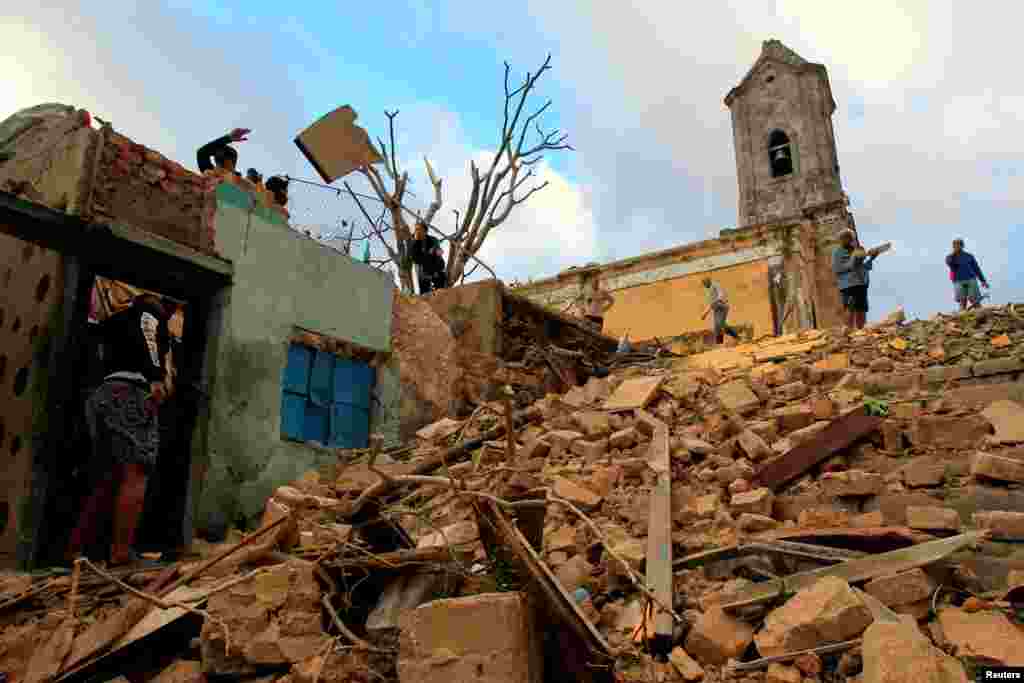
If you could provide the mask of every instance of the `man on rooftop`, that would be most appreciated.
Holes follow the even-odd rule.
[[[727,324],[727,318],[729,310],[729,304],[728,299],[723,289],[709,278],[704,278],[703,283],[706,293],[708,303],[702,315],[702,320],[706,318],[709,313],[713,313],[713,328],[716,344],[722,344],[726,334],[739,341],[740,336],[736,330]]]
[[[233,173],[237,176],[241,175],[236,169],[238,157],[237,151],[229,144],[233,142],[239,142],[247,140],[247,136],[251,131],[250,129],[236,128],[226,135],[216,139],[199,148],[197,152],[197,163],[201,173],[218,168]]]
[[[975,257],[964,250],[964,239],[955,239],[953,243],[953,252],[946,257],[946,263],[951,272],[954,285],[954,293],[961,310],[965,310],[969,306],[973,308],[979,306],[982,298],[978,283],[980,281],[982,286],[988,290],[989,285]]]

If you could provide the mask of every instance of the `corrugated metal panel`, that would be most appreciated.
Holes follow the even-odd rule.
[[[327,407],[332,401],[333,396],[332,387],[335,368],[335,356],[318,350],[315,357],[310,375],[309,395],[311,402],[320,407]]]
[[[313,352],[309,349],[299,346],[289,346],[288,356],[282,384],[285,391],[302,394],[308,394],[310,370],[312,363]]]
[[[283,437],[296,440],[303,440],[304,434],[305,408],[307,401],[305,396],[284,392],[282,396],[281,413],[281,432]]]

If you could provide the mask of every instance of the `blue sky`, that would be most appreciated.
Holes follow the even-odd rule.
[[[0,29],[6,37],[0,56],[6,86],[0,94],[0,116],[48,100],[73,104],[113,122],[116,129],[191,166],[196,146],[238,125],[255,129],[249,141],[239,145],[242,166],[312,178],[314,174],[291,142],[295,134],[320,115],[342,104],[352,104],[373,136],[386,134],[385,109],[398,109],[400,151],[421,198],[427,194],[421,158],[426,154],[446,182],[442,226],[466,200],[468,159],[484,157],[499,137],[503,60],[520,76],[553,54],[553,68],[541,83],[540,94],[555,101],[545,124],[566,130],[577,152],[553,156],[543,175],[551,183],[494,235],[482,254],[504,280],[546,277],[568,266],[620,258],[710,237],[736,222],[736,182],[729,115],[721,100],[757,58],[762,40],[777,37],[807,59],[827,65],[838,107],[834,120],[843,179],[865,243],[894,242],[896,248],[878,261],[872,280],[872,318],[903,304],[912,316],[925,317],[953,306],[943,261],[952,237],[963,235],[993,282],[993,302],[1024,301],[1024,280],[1014,258],[1024,248],[1024,233],[1019,229],[1024,185],[1024,86],[1006,52],[1024,15],[1013,3],[885,2],[837,3],[818,0],[722,1],[692,13],[686,3],[665,0],[625,3],[525,0],[514,5],[468,2],[323,3],[213,2],[68,2],[0,11]],[[296,219],[317,225],[358,216],[356,208],[326,192],[296,188],[293,199]]]

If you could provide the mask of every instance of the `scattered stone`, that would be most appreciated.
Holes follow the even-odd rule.
[[[990,531],[992,539],[997,540],[1017,541],[1024,540],[1024,513],[1005,511],[974,512],[973,518],[977,529],[985,529]]]
[[[915,446],[927,446],[947,448],[965,448],[976,447],[989,432],[991,428],[987,420],[978,416],[956,416],[924,415],[915,420],[909,433],[910,439]]]
[[[995,430],[995,435],[991,438],[998,443],[1017,443],[1024,442],[1024,406],[1015,401],[1008,400],[994,401],[980,414],[989,421]]]
[[[725,664],[730,658],[737,658],[747,649],[754,637],[753,628],[748,624],[730,616],[718,607],[711,607],[697,619],[686,639],[684,647],[689,654],[705,666]]]
[[[583,434],[579,432],[570,430],[556,430],[548,433],[544,438],[549,442],[553,448],[561,448],[566,451],[571,447],[572,443],[583,438]]]
[[[702,680],[706,674],[703,669],[682,647],[675,647],[670,654],[669,660],[683,680],[689,682]]]
[[[978,362],[973,365],[972,372],[975,377],[985,377],[1000,374],[1018,373],[1024,370],[1024,359],[1014,357],[993,359]]]
[[[875,373],[892,373],[895,369],[895,365],[891,359],[882,357],[884,358],[878,358],[872,361],[871,362],[868,367],[869,371]]]
[[[592,580],[593,567],[582,553],[572,557],[557,570],[556,576],[567,592],[571,593],[581,587],[588,587]]]
[[[907,510],[907,525],[913,529],[943,531],[958,531],[960,527],[960,517],[956,510],[935,506],[924,507],[920,506],[909,506]]]
[[[770,489],[762,487],[757,489],[732,496],[730,507],[733,513],[739,514],[747,513],[764,516],[771,516],[774,496]]]
[[[772,412],[772,415],[775,420],[780,433],[785,434],[811,426],[816,421],[812,410],[805,406],[792,406],[778,409]]]
[[[847,526],[850,520],[850,514],[847,512],[832,506],[816,506],[799,511],[797,518],[797,525],[802,528],[835,528]]]
[[[844,472],[830,472],[825,474],[820,478],[820,482],[826,494],[830,496],[868,496],[880,494],[886,486],[882,475],[858,470],[849,470]]]
[[[875,511],[854,516],[849,519],[849,525],[856,528],[872,528],[884,526],[884,517],[881,511]]]
[[[446,526],[421,538],[417,544],[418,548],[467,545],[479,540],[479,531],[475,521],[469,520]]]
[[[823,666],[821,659],[817,654],[811,653],[808,653],[798,656],[794,661],[794,666],[807,676],[816,676],[822,672]]]
[[[589,488],[602,497],[606,497],[612,492],[623,477],[623,473],[622,468],[617,465],[611,465],[613,466],[601,467],[595,470],[590,479]]]
[[[1024,483],[1024,461],[1004,457],[988,453],[978,452],[972,458],[971,475],[977,478],[984,478],[1017,483]]]
[[[811,408],[815,419],[820,420],[830,420],[834,418],[838,412],[835,404],[830,398],[819,398],[812,401]]]
[[[728,487],[730,494],[736,494],[746,492],[752,489],[749,481],[745,479],[737,479],[730,483]]]
[[[933,580],[919,568],[892,575],[877,578],[870,581],[866,584],[864,590],[887,606],[894,608],[930,599],[936,587]]]
[[[710,444],[699,439],[684,437],[681,441],[682,447],[694,454],[704,456],[712,454],[716,449]]]
[[[789,652],[815,648],[830,643],[852,639],[860,634],[873,620],[872,613],[845,580],[835,577],[824,577],[808,588],[801,590],[781,607],[770,613],[765,620],[764,628],[754,637],[758,650],[763,657],[780,655]]]
[[[517,455],[520,460],[531,460],[537,458],[544,458],[550,451],[550,444],[545,440],[540,438],[536,438],[527,442],[517,450]]]
[[[613,448],[623,449],[632,448],[637,442],[637,431],[635,427],[630,427],[616,432],[612,434],[609,440],[609,445]]]
[[[575,423],[578,428],[586,437],[595,438],[600,438],[610,435],[612,432],[608,414],[603,412],[591,411],[583,411],[574,414],[573,418]]]
[[[870,625],[864,632],[862,646],[863,670],[862,683],[940,683],[968,683],[968,678],[962,664],[956,659],[947,655],[933,645],[917,626],[912,617],[902,617],[899,622],[878,621]]]

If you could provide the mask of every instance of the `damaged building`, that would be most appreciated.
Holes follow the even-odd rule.
[[[171,327],[176,392],[161,409],[162,451],[140,530],[140,547],[187,546],[194,527],[222,527],[259,513],[269,490],[321,464],[336,462],[338,448],[365,448],[370,432],[386,427],[388,394],[398,387],[377,371],[390,354],[393,286],[387,275],[289,228],[285,217],[256,192],[231,178],[197,174],[116,132],[111,125],[96,126],[87,112],[63,105],[44,105],[16,114],[0,126],[3,154],[0,164],[0,259],[4,284],[0,318],[0,448],[8,459],[0,502],[0,565],[38,565],[58,557],[83,492],[89,449],[82,406],[89,390],[102,380],[103,366],[95,322],[129,303],[133,293],[152,291],[175,303],[178,313]]]
[[[739,195],[738,228],[722,230],[719,237],[601,265],[575,268],[515,289],[516,293],[555,310],[563,310],[581,297],[595,278],[615,298],[615,305],[606,313],[605,328],[614,337],[628,332],[634,340],[681,340],[707,327],[701,319],[704,297],[701,279],[710,275],[729,293],[732,321],[751,327],[754,337],[842,324],[843,312],[831,269],[830,256],[841,230],[855,225],[841,181],[832,117],[836,107],[825,66],[807,61],[777,40],[764,41],[761,54],[741,82],[728,93],[724,101],[731,113]]]

